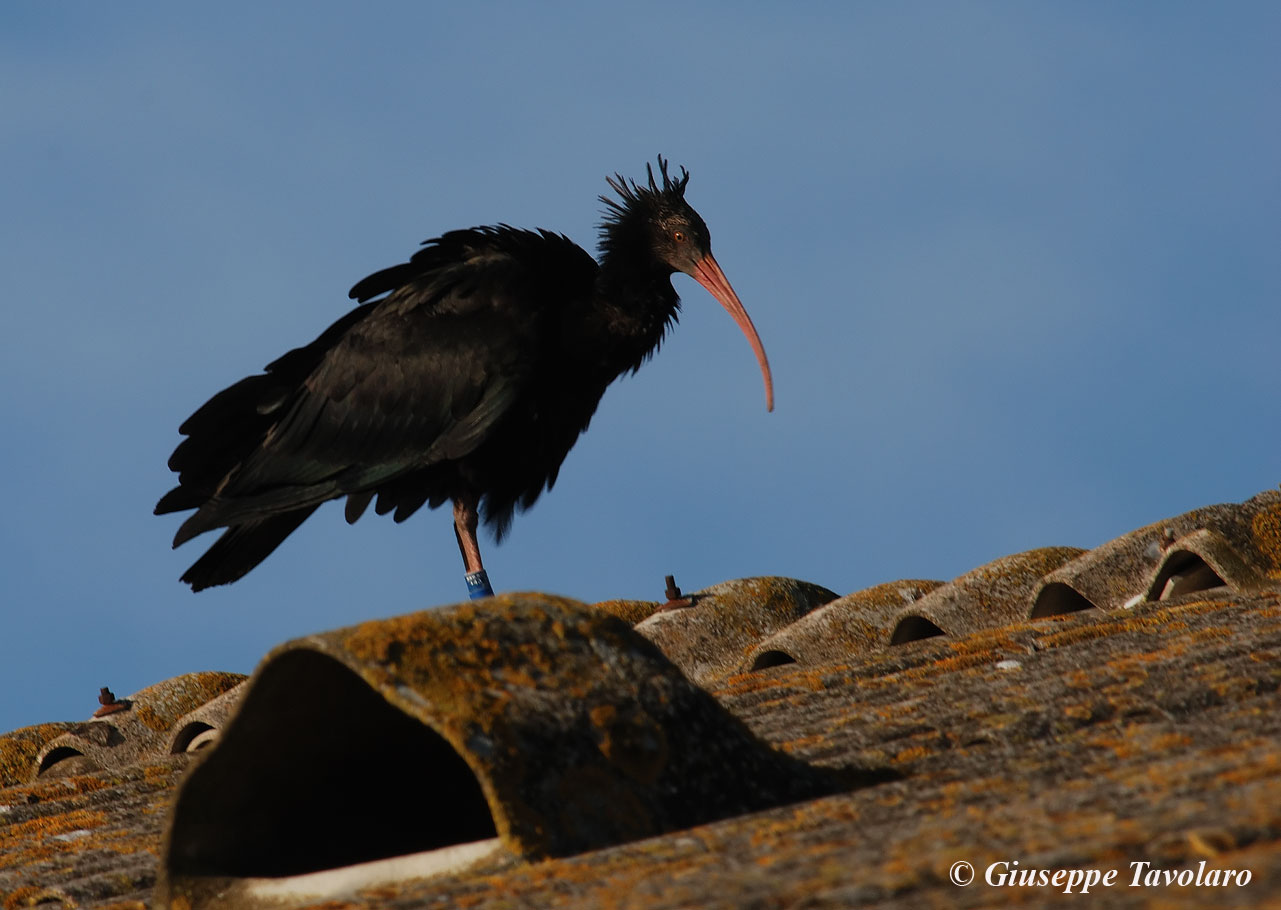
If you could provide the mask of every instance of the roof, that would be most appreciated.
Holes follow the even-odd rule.
[[[397,617],[284,643],[248,679],[212,672],[175,678],[111,703],[94,720],[27,727],[0,738],[0,906],[78,906],[573,907],[738,907],[961,906],[1068,903],[1067,869],[1116,873],[1090,889],[1094,901],[1119,906],[1281,906],[1281,492],[1268,491],[1245,503],[1213,506],[1147,526],[1090,551],[1052,547],[1004,557],[949,581],[895,580],[844,596],[792,579],[743,579],[695,593],[685,607],[632,601],[587,605],[532,592]],[[1040,870],[1032,886],[987,884],[986,876]]]

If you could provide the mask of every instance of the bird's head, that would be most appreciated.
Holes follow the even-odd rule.
[[[606,180],[620,198],[599,197],[606,206],[600,245],[603,254],[646,247],[653,262],[670,272],[679,271],[690,275],[714,296],[730,314],[749,341],[758,360],[765,384],[768,410],[773,410],[772,377],[764,348],[749,316],[711,252],[710,235],[706,223],[683,197],[690,173],[682,166],[679,179],[670,178],[666,159],[659,155],[658,163],[662,184],[658,185],[652,166],[647,164],[648,187],[616,174]]]

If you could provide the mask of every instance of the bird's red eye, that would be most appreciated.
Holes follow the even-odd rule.
[[[672,235],[674,241],[678,243],[683,243],[686,241],[687,237],[685,232],[681,230],[675,230]]]

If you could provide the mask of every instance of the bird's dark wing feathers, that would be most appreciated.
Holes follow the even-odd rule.
[[[179,531],[174,545],[204,531],[314,506],[326,500],[355,493],[347,516],[363,511],[370,490],[409,471],[472,452],[517,401],[525,374],[536,367],[539,336],[557,322],[528,264],[566,256],[589,283],[596,265],[590,256],[561,236],[500,227],[451,232],[429,243],[407,263],[378,272],[356,285],[351,296],[367,302],[334,324],[312,344],[289,352],[269,365],[266,374],[247,378],[214,397],[182,425],[189,438],[179,446],[169,464],[180,473],[180,486],[162,499],[157,511],[198,508]]]
[[[326,352],[345,332],[370,314],[376,304],[365,304],[345,314],[310,344],[290,351],[267,366],[263,374],[248,377],[219,392],[182,423],[178,430],[186,437],[175,449],[168,461],[169,468],[179,474],[179,485],[161,498],[154,511],[159,514],[198,508],[213,495],[229,470],[250,455],[279,416],[276,412],[293,393],[304,377],[319,364]]]
[[[578,270],[589,264],[593,271],[597,263],[588,254],[563,235],[541,230],[535,231],[517,229],[503,224],[451,231],[423,243],[407,262],[375,272],[353,286],[347,296],[362,303],[384,294],[399,296],[402,303],[421,304],[420,295],[425,292],[437,303],[451,291],[461,300],[471,296],[477,286],[505,271],[510,274],[514,269],[525,272],[559,265],[569,258],[578,259],[573,264]]]

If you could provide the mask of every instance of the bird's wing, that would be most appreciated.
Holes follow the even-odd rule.
[[[416,469],[474,451],[517,402],[531,370],[536,370],[558,316],[545,277],[534,272],[546,268],[547,236],[507,228],[447,233],[405,264],[373,275],[353,288],[353,296],[386,291],[363,318],[346,327],[290,393],[258,405],[259,415],[274,418],[258,446],[225,475],[210,501],[189,519],[180,535],[184,540],[204,530],[256,516],[309,506],[348,493],[362,491]],[[573,245],[571,283],[560,292],[581,293],[584,278],[589,291],[595,260]],[[286,370],[292,352],[268,367],[268,373]]]
[[[539,340],[540,317],[519,294],[519,261],[491,254],[483,258],[475,255],[428,271],[391,292],[370,315],[341,336],[283,406],[281,417],[266,435],[260,450],[232,480],[233,490],[246,492],[264,483],[308,483],[342,474],[344,485],[352,489],[378,482],[406,469],[464,455],[478,444],[514,402]]]

